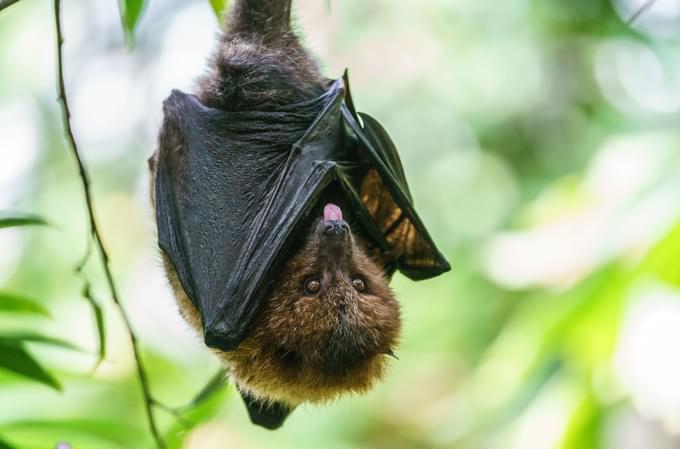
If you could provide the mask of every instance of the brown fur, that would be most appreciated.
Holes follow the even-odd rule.
[[[310,233],[307,243],[284,267],[270,290],[266,301],[252,325],[248,336],[235,351],[222,354],[231,366],[231,374],[239,387],[262,399],[271,398],[292,405],[304,402],[324,402],[347,392],[365,393],[385,373],[386,357],[396,346],[400,328],[399,307],[379,266],[369,259],[361,246],[350,236],[339,255],[332,255],[333,261],[327,260],[329,250],[318,230]],[[303,284],[310,277],[320,278],[322,290],[316,295],[305,294]],[[361,277],[367,287],[365,293],[358,292],[352,285],[352,278]]]
[[[350,232],[341,243],[328,241],[321,231],[323,221],[319,218],[309,231],[300,249],[287,260],[269,289],[245,340],[234,351],[218,353],[229,365],[232,378],[240,389],[263,401],[277,401],[293,406],[303,402],[323,402],[348,392],[365,392],[384,375],[387,356],[396,346],[400,329],[399,307],[390,289],[381,264],[371,259],[360,242]],[[290,16],[290,2],[282,0],[240,0],[236,4],[229,22],[230,29],[221,39],[207,75],[201,80],[197,96],[207,106],[228,110],[266,109],[316,98],[323,89],[324,81],[313,58],[306,52],[290,29],[288,17],[275,16],[278,11]],[[165,269],[184,319],[198,332],[203,332],[200,315],[181,287],[178,277],[167,257],[163,255]],[[159,148],[149,161],[152,177],[152,201],[156,161],[161,151],[173,151],[183,143],[177,131],[164,124],[160,131]],[[303,284],[311,276],[319,277],[323,289],[316,295],[306,295]],[[367,289],[362,294],[353,287],[352,278],[364,279]],[[292,144],[304,129],[290,130]],[[182,167],[172,167],[172,173],[180,174]],[[272,17],[264,27],[262,21],[268,14]]]
[[[227,30],[222,36],[207,73],[201,80],[197,95],[203,104],[225,110],[239,110],[268,109],[273,107],[301,102],[318,96],[323,90],[324,79],[321,74],[316,61],[300,43],[290,27],[290,0],[243,0],[237,2],[227,23]],[[284,17],[280,17],[282,3],[286,3]]]

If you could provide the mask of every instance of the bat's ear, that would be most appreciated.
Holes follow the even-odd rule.
[[[148,159],[147,162],[150,172],[155,173],[157,165],[158,154],[156,150]]]
[[[238,390],[245,403],[251,420],[255,424],[270,430],[275,430],[279,428],[294,409],[279,402],[261,401],[246,393]]]

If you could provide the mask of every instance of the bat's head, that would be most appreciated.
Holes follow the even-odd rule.
[[[383,375],[387,360],[397,343],[400,329],[399,308],[380,265],[372,260],[343,217],[343,213],[337,205],[329,203],[324,207],[323,216],[316,218],[310,227],[303,245],[286,263],[269,290],[266,298],[245,339],[236,350],[223,355],[230,363],[232,376],[241,389],[264,399],[272,399],[293,405],[306,401],[321,402],[335,398],[342,393],[367,391]]]

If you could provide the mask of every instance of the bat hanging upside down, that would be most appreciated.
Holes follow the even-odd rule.
[[[159,242],[165,269],[184,317],[223,358],[255,424],[277,429],[296,406],[304,402],[323,403],[345,393],[368,391],[384,374],[388,356],[393,356],[400,329],[399,306],[387,283],[396,269],[415,280],[436,276],[450,269],[414,210],[398,154],[386,132],[372,117],[355,111],[346,76],[336,81],[323,78],[316,62],[300,44],[290,26],[291,0],[236,0],[209,68],[194,96],[175,90],[165,102],[158,146],[150,161]]]

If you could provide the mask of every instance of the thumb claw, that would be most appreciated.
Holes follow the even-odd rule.
[[[399,359],[391,349],[390,349],[386,351],[385,354],[397,360],[399,360]]]

